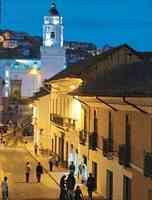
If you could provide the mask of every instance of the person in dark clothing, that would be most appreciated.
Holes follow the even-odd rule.
[[[39,161],[38,164],[36,168],[36,173],[37,181],[39,184],[41,180],[41,176],[43,173],[43,168],[40,163]]]
[[[8,179],[5,175],[4,179],[1,184],[2,196],[2,200],[8,200],[8,182],[7,181]]]
[[[48,161],[50,173],[53,169],[53,162],[51,157]]]
[[[60,198],[58,199],[63,200],[67,200],[67,196],[66,185],[66,177],[67,176],[63,175],[60,180]]]
[[[92,177],[92,173],[89,173],[89,176],[87,180],[87,185],[89,200],[90,200],[94,199],[92,198],[92,194],[95,189],[95,180],[93,176]]]
[[[71,173],[73,173],[74,175],[75,171],[75,166],[73,161],[72,161],[69,167],[70,174]]]
[[[67,186],[68,196],[69,200],[73,200],[74,198],[74,190],[76,182],[75,178],[73,174],[74,173],[70,173],[67,179]]]
[[[75,200],[83,200],[83,195],[81,190],[79,186],[77,186],[75,192]]]
[[[29,181],[30,174],[31,170],[30,163],[28,161],[26,164],[25,173],[26,179],[26,183],[30,182]]]
[[[34,152],[36,156],[38,152],[38,145],[36,143],[34,146]]]

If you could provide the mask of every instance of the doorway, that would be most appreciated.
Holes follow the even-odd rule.
[[[96,162],[92,162],[92,174],[95,179],[95,188],[97,188],[97,163]]]
[[[113,198],[113,172],[109,170],[107,170],[107,200],[112,200]]]
[[[131,200],[131,179],[129,177],[125,176],[123,178],[123,200]]]

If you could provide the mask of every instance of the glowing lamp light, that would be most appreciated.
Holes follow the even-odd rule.
[[[76,86],[75,85],[71,85],[70,88],[72,90],[76,89]]]
[[[29,104],[29,108],[33,108],[33,104]]]
[[[29,73],[31,75],[35,76],[39,75],[39,71],[35,68],[34,68],[30,70]]]

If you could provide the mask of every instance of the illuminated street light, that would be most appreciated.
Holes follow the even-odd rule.
[[[30,75],[36,76],[40,74],[39,70],[35,69],[37,68],[32,68],[29,72]]]

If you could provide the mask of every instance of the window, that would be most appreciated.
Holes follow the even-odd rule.
[[[51,32],[51,38],[54,39],[55,37],[55,33],[53,32]]]

